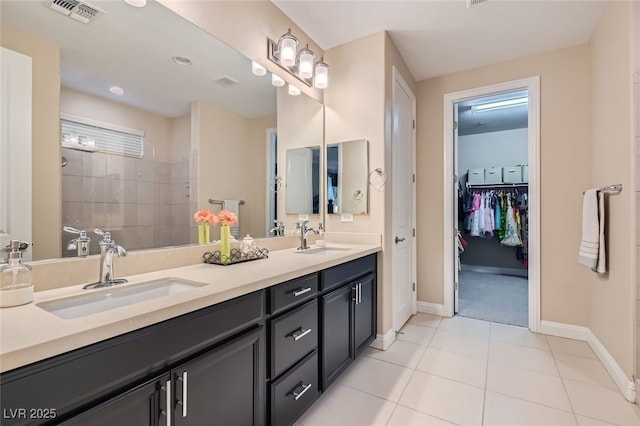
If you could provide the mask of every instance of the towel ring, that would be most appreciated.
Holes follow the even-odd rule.
[[[387,176],[381,168],[376,168],[370,172],[368,176],[369,184],[376,189],[382,189],[386,182]]]
[[[282,177],[280,176],[276,176],[274,177],[273,178],[274,184],[269,186],[269,188],[272,192],[276,193],[281,189],[282,183]]]

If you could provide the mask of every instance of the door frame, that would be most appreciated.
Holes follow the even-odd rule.
[[[444,315],[450,317],[454,315],[454,278],[455,258],[454,253],[455,229],[453,209],[455,192],[453,151],[454,147],[453,132],[454,121],[453,116],[453,104],[464,100],[502,92],[508,92],[521,89],[527,89],[529,94],[528,113],[529,203],[529,238],[528,285],[529,329],[533,332],[538,332],[540,328],[540,173],[540,76],[521,79],[444,94],[444,169],[444,231],[443,239],[444,261]]]
[[[416,173],[416,99],[415,95],[400,73],[394,65],[392,68],[392,103],[391,108],[392,124],[391,138],[393,141],[395,130],[395,114],[396,106],[394,100],[395,98],[396,82],[409,97],[412,102],[412,119],[414,124],[411,133],[411,162],[412,174],[414,177],[411,189],[411,198],[412,202],[411,215],[412,228],[416,231],[416,181],[415,177]],[[412,295],[412,310],[413,314],[417,313],[417,255],[416,232],[414,232],[411,241],[411,274],[413,286]],[[392,311],[392,325],[394,332],[399,330],[396,317],[396,307],[397,303],[394,290],[392,288],[392,298],[393,302]],[[393,242],[394,231],[390,225],[387,236],[392,251],[394,248]],[[394,172],[393,167],[389,167],[391,171],[390,181],[393,182],[394,178]],[[394,275],[394,266],[392,262],[391,270],[392,284]],[[391,203],[391,216],[396,207]],[[393,154],[393,142],[391,145],[391,157]],[[393,164],[392,158],[389,163],[392,166]],[[391,225],[394,222],[390,221]]]
[[[277,194],[278,189],[278,184],[276,167],[277,157],[276,147],[277,141],[277,127],[265,129],[266,155],[265,154],[266,164],[266,180],[267,184],[265,189],[266,209],[265,231],[267,236],[270,236],[269,230],[275,226],[274,220],[277,219],[277,212],[275,199],[274,195]]]

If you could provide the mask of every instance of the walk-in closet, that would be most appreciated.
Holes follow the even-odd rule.
[[[467,317],[526,327],[528,323],[528,96],[526,89],[467,100],[456,104],[458,120],[456,144],[456,167],[458,179],[457,196],[457,299],[456,314]]]

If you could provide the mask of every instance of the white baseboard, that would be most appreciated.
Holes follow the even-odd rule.
[[[596,354],[613,379],[616,384],[623,395],[628,401],[636,403],[636,385],[634,381],[629,379],[619,365],[591,330],[589,330],[587,342]]]
[[[587,342],[609,373],[624,397],[631,402],[635,402],[636,398],[636,386],[635,382],[627,377],[620,366],[611,355],[606,348],[589,328],[567,324],[548,321],[540,321],[540,328],[539,332],[543,334],[583,341]]]
[[[391,329],[387,331],[384,335],[378,334],[377,333],[376,338],[370,345],[371,347],[382,350],[387,350],[395,340],[395,336],[396,334],[392,327]]]
[[[430,302],[417,301],[418,308],[418,312],[431,314],[440,316],[444,316],[444,305],[440,304],[428,303]]]

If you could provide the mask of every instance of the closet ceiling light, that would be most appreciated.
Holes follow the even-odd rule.
[[[147,2],[147,0],[124,0],[125,2],[131,6],[140,8],[146,6]]]
[[[120,87],[118,86],[111,86],[109,90],[110,90],[110,92],[116,95],[122,95],[124,94],[124,90]]]
[[[298,40],[291,33],[291,28],[279,40],[277,43],[267,37],[267,42],[268,50],[267,55],[268,59],[308,86],[323,89],[327,87],[328,83],[328,65],[322,61],[314,64],[315,57],[315,53],[309,49],[308,44],[298,52],[297,49]]]
[[[184,66],[188,66],[192,65],[192,61],[188,58],[180,56],[173,56],[172,59],[173,62],[179,65]]]
[[[472,111],[483,111],[496,109],[523,105],[528,103],[528,97],[523,97],[521,98],[516,98],[499,101],[476,105],[472,106]]]

